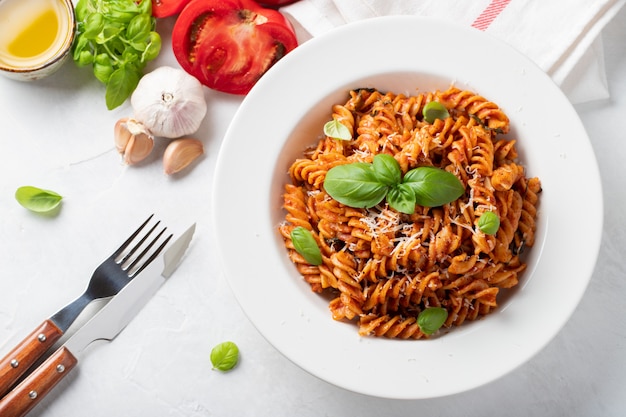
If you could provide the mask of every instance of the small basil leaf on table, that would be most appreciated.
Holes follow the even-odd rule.
[[[405,214],[412,214],[415,210],[415,195],[412,188],[406,184],[398,184],[398,185],[390,189],[387,195],[387,202],[391,208],[395,209],[395,210]]]
[[[329,137],[334,139],[343,140],[351,140],[352,136],[349,129],[347,127],[337,120],[333,119],[324,125],[324,134]]]
[[[359,162],[349,164],[339,165],[332,168],[327,172],[324,183],[324,188],[331,197],[341,203],[351,207],[360,208],[369,208],[377,205],[384,199],[388,190],[387,186],[379,181],[373,168],[372,164]]]
[[[306,261],[312,265],[321,265],[323,261],[320,249],[311,232],[307,229],[301,226],[298,226],[291,231],[290,236],[295,249],[298,253],[304,257]]]
[[[393,186],[400,183],[402,178],[402,174],[400,166],[397,160],[393,156],[386,154],[378,154],[374,156],[372,165],[375,174],[380,183],[390,186]]]
[[[500,221],[499,216],[495,213],[491,211],[487,211],[482,214],[479,219],[477,224],[479,229],[484,233],[488,235],[495,235],[498,230],[500,225]]]
[[[23,186],[16,189],[15,197],[19,204],[25,208],[32,211],[42,213],[48,212],[56,208],[60,203],[63,197],[56,192],[31,186]]]
[[[463,183],[452,173],[436,167],[425,166],[413,169],[406,173],[403,179],[403,184],[410,185],[415,194],[416,200],[416,204],[426,207],[437,207],[452,202],[461,196],[465,190]]]
[[[430,307],[425,309],[419,313],[417,321],[420,328],[422,332],[428,335],[435,333],[444,323],[448,317],[448,313],[446,309],[441,307]]]
[[[239,359],[239,350],[237,345],[230,341],[223,342],[215,346],[211,351],[210,358],[213,368],[222,371],[228,371],[235,367]]]

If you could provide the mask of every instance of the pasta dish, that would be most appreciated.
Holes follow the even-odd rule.
[[[352,90],[344,103],[334,105],[328,113],[351,133],[351,139],[343,140],[324,135],[289,167],[290,182],[284,188],[285,219],[279,226],[289,257],[312,290],[328,297],[332,319],[357,323],[359,335],[409,339],[429,338],[433,332],[425,331],[418,318],[421,312],[436,307],[446,312],[441,329],[451,328],[485,316],[497,309],[499,292],[516,286],[526,266],[520,254],[534,243],[537,213],[541,184],[538,178],[528,176],[518,158],[516,141],[505,136],[510,130],[508,117],[498,105],[473,92],[453,87],[447,90],[404,95],[370,89]],[[403,175],[416,167],[435,167],[453,174],[465,188],[461,196],[440,206],[430,207],[417,204],[410,214],[393,209],[384,199],[373,207],[351,207],[332,198],[323,186],[327,173],[336,166],[357,163],[372,163],[375,155],[390,154],[397,162]],[[309,231],[321,253],[321,262],[313,265],[294,245],[293,232],[297,227]],[[423,109],[431,102],[441,103],[447,112],[445,116],[427,122]],[[496,230],[485,232],[478,223],[485,212],[494,213],[498,222]]]

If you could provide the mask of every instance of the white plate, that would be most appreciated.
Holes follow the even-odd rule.
[[[489,383],[518,367],[544,347],[565,324],[582,297],[592,273],[599,248],[603,217],[601,187],[597,164],[586,133],[572,106],[551,80],[527,58],[506,45],[479,31],[416,17],[400,16],[379,18],[348,25],[304,43],[273,67],[246,97],[228,129],[218,161],[214,187],[214,221],[226,276],[245,313],[268,341],[293,362],[319,378],[349,390],[373,396],[404,399],[416,399],[451,395]],[[331,104],[345,101],[349,88],[372,87],[398,93],[448,88],[450,83],[472,90],[499,104],[510,118],[522,162],[530,176],[539,176],[543,185],[536,242],[527,259],[529,266],[517,288],[501,301],[501,307],[491,315],[430,340],[404,341],[358,336],[356,325],[333,321],[326,300],[311,291],[289,260],[276,226],[283,220],[282,193],[288,167],[307,145],[315,142],[330,114]]]

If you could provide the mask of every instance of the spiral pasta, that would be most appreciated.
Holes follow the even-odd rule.
[[[429,307],[443,307],[449,312],[443,327],[449,328],[484,316],[497,308],[499,291],[517,285],[526,266],[520,257],[524,248],[533,246],[541,185],[539,178],[529,178],[517,159],[516,141],[499,137],[509,131],[509,118],[496,104],[475,93],[452,87],[446,90],[408,96],[370,89],[353,90],[345,103],[332,106],[331,117],[347,127],[354,139],[346,141],[323,137],[289,168],[290,181],[284,188],[285,221],[278,226],[291,260],[313,291],[330,295],[329,309],[334,320],[356,321],[359,334],[394,338],[415,339],[430,337],[419,326],[417,318],[420,312]],[[331,198],[323,188],[326,173],[334,166],[356,162],[372,162],[374,154],[391,154],[398,162],[403,173],[420,166],[435,166],[454,174],[466,188],[464,194],[456,200],[439,207],[423,207],[418,205],[412,214],[403,214],[389,207],[385,202],[368,209],[348,207]],[[290,231],[299,226],[310,230],[322,253],[321,265],[311,265],[294,249]],[[422,116],[424,105],[435,100],[447,107],[449,117],[428,123]],[[501,222],[495,234],[484,234],[478,224],[481,215],[488,211],[495,213]]]

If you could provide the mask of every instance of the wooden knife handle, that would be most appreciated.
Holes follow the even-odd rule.
[[[3,398],[0,401],[0,416],[5,417],[23,417],[44,398],[52,389],[59,382],[75,367],[78,361],[74,355],[65,347],[61,347]]]
[[[0,360],[0,397],[9,391],[11,388],[23,374],[59,340],[63,333],[52,321],[48,319],[39,326],[24,339],[11,351],[6,356]]]

